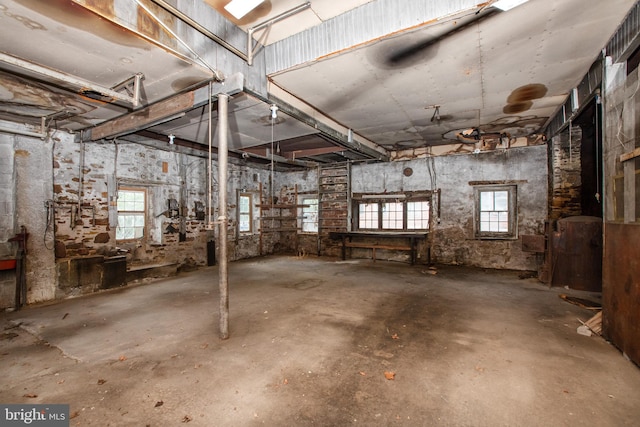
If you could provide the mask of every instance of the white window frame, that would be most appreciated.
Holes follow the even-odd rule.
[[[252,234],[254,232],[253,215],[253,194],[248,192],[238,192],[237,215],[237,223],[238,233],[242,235]],[[242,198],[248,198],[248,212],[243,211],[242,206]],[[248,216],[248,229],[243,229],[243,218]]]
[[[299,207],[299,233],[318,234],[318,214],[319,200],[317,196],[311,196],[303,195],[299,197],[299,204],[304,206]]]
[[[142,240],[146,236],[148,195],[146,188],[132,187],[120,187],[118,190],[117,204],[118,222],[116,229],[116,241],[121,242]],[[142,196],[142,201],[135,199],[135,195]],[[134,195],[134,200],[128,200],[128,195]],[[133,234],[125,232],[127,229],[132,230]],[[125,226],[124,222],[130,222]],[[135,224],[130,224],[132,220]]]
[[[517,185],[483,185],[474,187],[474,201],[475,205],[474,210],[475,214],[474,223],[474,227],[475,237],[479,239],[503,239],[508,240],[517,238]],[[507,192],[507,198],[506,205],[496,206],[495,193]],[[506,222],[507,227],[503,228],[498,224],[497,229],[494,224],[503,222]],[[482,195],[488,195],[493,192],[493,198],[487,199]],[[485,205],[483,207],[483,201],[485,201]]]
[[[430,197],[421,196],[414,198],[406,198],[405,195],[398,195],[398,199],[390,198],[377,198],[357,199],[354,211],[357,216],[357,220],[355,224],[357,230],[368,231],[397,232],[400,231],[428,231],[431,212],[431,201]],[[414,218],[410,218],[410,213],[409,206],[416,203],[426,203],[427,208],[426,215],[424,209],[416,210],[410,210]],[[427,226],[423,227],[415,227],[416,222]],[[416,215],[417,211],[421,214]],[[410,227],[410,219],[412,224]]]

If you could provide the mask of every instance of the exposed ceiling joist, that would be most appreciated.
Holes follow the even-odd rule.
[[[209,100],[209,93],[213,97],[220,93],[231,95],[241,92],[243,88],[243,75],[238,73],[227,78],[224,83],[211,83],[211,88],[206,86],[160,101],[142,109],[103,123],[87,131],[83,137],[84,140],[96,141],[96,140],[112,138],[135,132],[176,118],[190,110],[206,104]]]

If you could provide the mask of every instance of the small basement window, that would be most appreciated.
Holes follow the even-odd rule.
[[[134,240],[143,238],[145,234],[146,202],[146,190],[142,189],[123,189],[118,190],[117,204],[118,218],[118,225],[116,229],[116,240]]]

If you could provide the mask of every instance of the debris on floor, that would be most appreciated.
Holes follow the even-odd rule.
[[[602,329],[602,311],[600,311],[584,323],[579,318],[578,320],[583,324],[577,328],[577,332],[582,335],[591,336],[593,332],[597,335],[601,335]]]
[[[436,275],[438,272],[436,267],[431,266],[430,268],[429,266],[427,270],[421,270],[421,273],[424,274],[429,274]]]
[[[538,277],[538,273],[534,271],[526,271],[518,275],[519,280],[523,280],[532,278],[536,278]]]
[[[386,371],[384,374],[386,379],[389,380],[394,380],[395,378],[395,373],[393,372]]]
[[[583,324],[584,325],[580,325],[577,329],[577,333],[581,335],[588,336],[588,337],[592,336],[592,332],[591,331],[588,327]]]
[[[19,336],[17,333],[11,332],[5,332],[0,336],[0,340],[10,340]]]
[[[601,304],[588,300],[576,297],[569,296],[565,294],[559,294],[559,298],[560,298],[572,304],[591,310],[598,310],[602,309]]]

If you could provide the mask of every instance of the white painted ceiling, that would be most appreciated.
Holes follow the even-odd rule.
[[[476,128],[484,135],[531,136],[539,132],[580,81],[636,0],[532,0],[507,12],[497,11],[488,1],[476,7],[332,52],[267,76],[271,85],[343,129],[352,129],[355,136],[390,151],[452,144],[461,131]],[[0,51],[109,87],[142,71],[145,76],[143,99],[147,105],[208,81],[213,73],[179,48],[169,50],[99,17],[71,0],[0,0]],[[12,66],[0,63],[0,120],[36,124],[43,115],[51,118],[51,125],[77,132],[129,112],[128,106],[109,103]],[[272,136],[289,159],[294,151],[303,159],[305,152],[331,151],[336,146],[313,127],[283,113],[271,128],[268,103],[243,93],[231,101],[232,149],[257,152],[271,143]],[[319,25],[352,9],[383,0],[311,0],[308,8],[253,35],[267,46]],[[222,9],[229,0],[194,0],[206,4],[246,31],[302,3],[298,0],[268,0],[240,21],[235,21]],[[203,108],[149,129],[159,135],[173,134],[184,140],[203,144],[206,140],[203,124],[207,116]],[[335,149],[336,153],[307,157],[314,160],[341,161],[350,156]],[[162,19],[178,19],[160,10]],[[106,0],[100,7],[114,3]]]

